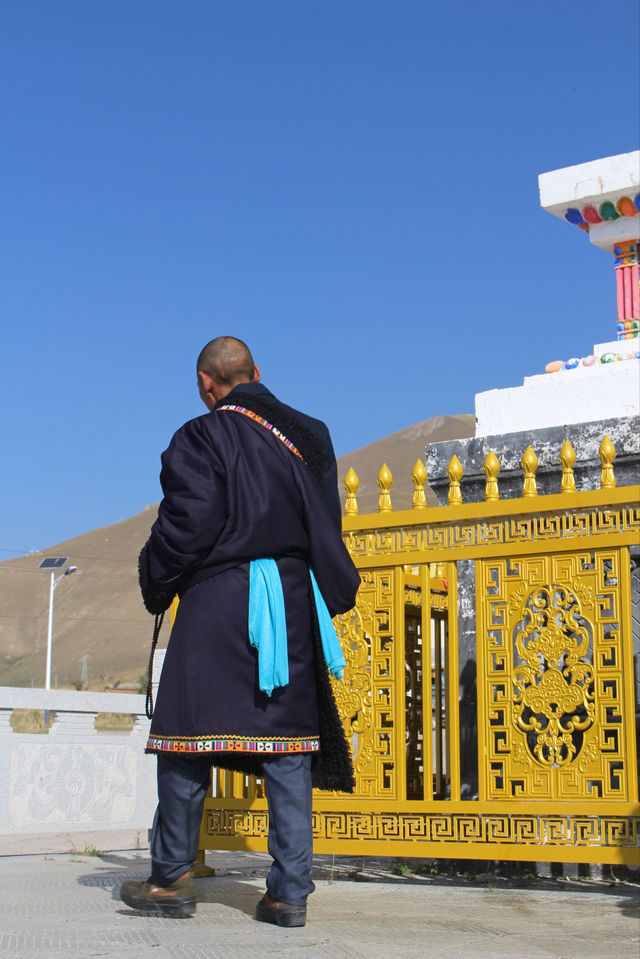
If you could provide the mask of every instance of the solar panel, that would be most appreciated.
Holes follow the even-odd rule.
[[[68,561],[68,557],[47,557],[39,564],[38,568],[47,569],[54,569],[62,567]]]

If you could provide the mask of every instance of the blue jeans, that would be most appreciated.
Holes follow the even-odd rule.
[[[273,860],[267,879],[267,894],[272,899],[294,905],[305,905],[307,897],[315,888],[310,878],[312,855],[312,809],[311,754],[298,753],[263,757],[262,763],[269,810],[268,850]],[[159,752],[157,770],[159,803],[154,819],[150,848],[153,880],[162,885],[174,882],[190,868],[197,854],[199,833],[204,801],[210,782],[211,760],[205,756],[181,755],[165,755]]]

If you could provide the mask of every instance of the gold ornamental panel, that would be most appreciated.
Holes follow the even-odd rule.
[[[333,681],[334,693],[347,738],[352,746],[357,796],[362,797],[397,798],[399,794],[396,724],[400,722],[404,703],[404,687],[398,689],[398,682],[404,684],[404,675],[396,677],[395,648],[396,635],[402,637],[403,607],[397,601],[396,578],[401,576],[401,569],[384,569],[363,572],[355,610],[334,619],[346,661],[343,681]]]
[[[481,799],[567,799],[633,800],[638,796],[633,759],[631,696],[628,679],[633,674],[629,643],[624,641],[625,584],[629,568],[627,550],[605,549],[579,553],[492,560],[477,563],[478,616],[479,740]]]
[[[490,461],[487,471],[489,502],[426,508],[418,495],[414,510],[388,510],[364,516],[357,515],[357,477],[351,477],[351,501],[344,522],[344,540],[363,577],[355,609],[334,620],[347,661],[344,679],[333,686],[353,755],[357,787],[353,795],[314,793],[314,848],[320,853],[640,864],[640,840],[631,633],[629,547],[640,535],[639,487],[574,491],[571,458],[565,449],[563,493],[502,501],[494,485],[499,469]],[[205,805],[200,848],[267,849],[268,813],[262,784],[250,776],[218,772]],[[468,593],[458,594],[458,560],[475,561],[477,668],[477,712],[462,719],[478,731],[478,793],[461,801],[462,752],[470,743],[461,735],[458,696],[458,609],[468,601]],[[381,499],[389,494],[390,477],[383,477]],[[420,469],[414,477],[417,492],[425,480]],[[611,467],[612,453],[607,450],[602,469]]]

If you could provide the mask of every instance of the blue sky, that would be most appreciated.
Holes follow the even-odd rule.
[[[553,359],[587,355],[595,342],[616,338],[613,264],[576,229],[540,209],[536,176],[542,172],[638,148],[638,6],[636,0],[549,0],[436,2],[403,0],[173,0],[6,0],[0,6],[0,42],[2,153],[0,404],[2,446],[0,559],[42,548],[134,514],[159,498],[159,455],[182,422],[204,411],[196,393],[194,363],[201,346],[216,334],[233,333],[249,342],[268,386],[282,399],[328,421],[338,455],[434,415],[473,412],[475,392],[517,384]]]

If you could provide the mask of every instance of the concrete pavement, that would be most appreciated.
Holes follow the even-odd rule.
[[[192,919],[172,919],[135,913],[118,900],[118,888],[125,879],[146,878],[150,870],[147,850],[89,856],[80,854],[0,856],[0,958],[5,959],[226,959],[379,959],[511,959],[518,956],[535,959],[636,959],[640,953],[640,917],[637,885],[618,884],[612,888],[593,883],[507,888],[490,880],[484,884],[394,877],[375,869],[368,880],[342,860],[338,866],[328,857],[316,857],[316,891],[309,901],[309,919],[306,928],[286,930],[254,921],[253,906],[263,892],[269,857],[261,853],[207,853],[207,863],[217,869],[214,877],[197,879],[198,909]]]

